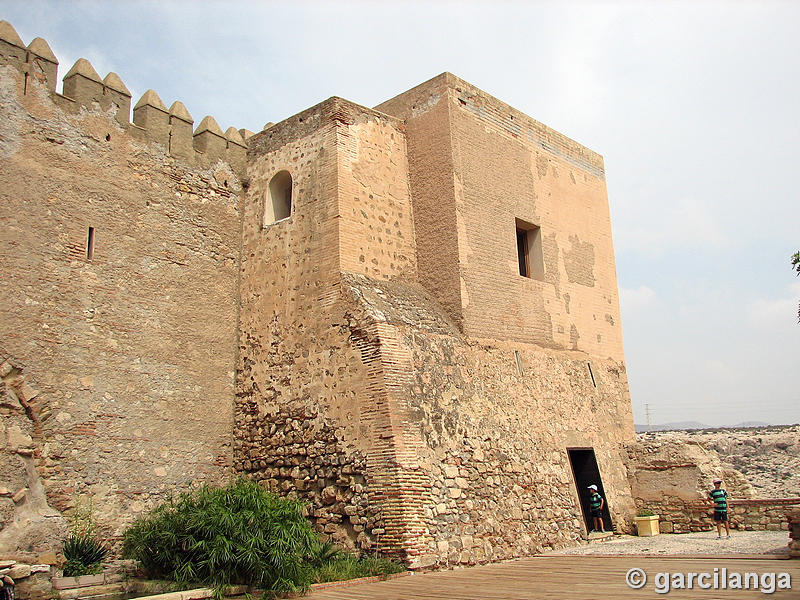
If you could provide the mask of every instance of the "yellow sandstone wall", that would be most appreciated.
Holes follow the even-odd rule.
[[[1,432],[0,441],[8,456],[0,469],[2,514],[1,551],[60,549],[61,538],[22,531],[35,503],[69,514],[76,505],[92,502],[102,537],[115,541],[132,518],[193,484],[223,482],[231,475],[239,247],[238,176],[225,161],[211,163],[200,150],[189,160],[168,155],[168,145],[149,140],[152,131],[131,124],[119,105],[110,103],[111,87],[101,101],[86,94],[99,88],[97,82],[73,73],[64,89],[83,100],[55,94],[52,79],[31,77],[35,58],[29,52],[27,66],[0,66],[0,191],[0,260],[3,264],[2,312],[0,340],[2,375],[11,399],[3,404],[4,423],[26,418],[26,427]],[[93,256],[87,258],[88,228],[94,231]],[[118,79],[105,78],[117,87],[125,88]],[[81,72],[94,72],[85,60]],[[1,46],[7,61],[9,44]],[[0,34],[10,37],[5,23]]]

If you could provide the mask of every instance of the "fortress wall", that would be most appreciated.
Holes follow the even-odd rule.
[[[617,289],[602,157],[452,75],[446,73],[376,107],[406,120],[415,222],[418,239],[420,282],[445,306],[466,337],[453,332],[431,336],[413,315],[394,320],[403,331],[395,333],[415,368],[407,390],[409,421],[422,437],[421,469],[428,473],[433,503],[426,507],[426,522],[432,541],[429,549],[441,564],[472,563],[528,554],[543,547],[570,544],[585,532],[566,448],[593,447],[616,526],[628,530],[634,507],[620,452],[622,444],[633,439],[634,432],[620,328]],[[544,281],[519,276],[516,241],[516,218],[541,227]],[[439,285],[443,278],[426,277],[426,263],[433,272],[440,257],[442,271],[458,275],[459,287]],[[437,221],[453,224],[447,232],[428,226]],[[457,268],[448,271],[448,259],[455,251]],[[517,367],[514,351],[519,351],[522,373]],[[383,306],[377,314],[390,315],[392,311]]]
[[[236,393],[235,468],[273,491],[307,500],[313,506],[310,515],[317,529],[351,546],[370,547],[377,516],[366,490],[366,453],[370,447],[369,431],[362,426],[363,398],[368,396],[365,370],[358,351],[349,341],[347,319],[339,298],[339,208],[337,190],[337,124],[332,118],[337,106],[336,98],[275,125],[251,138],[249,169],[250,186],[243,207],[239,375]],[[287,169],[293,179],[292,214],[288,219],[263,226],[264,205],[273,175]]]
[[[414,365],[420,365],[409,401],[411,415],[420,426],[427,445],[420,462],[430,471],[432,504],[427,513],[438,556],[444,564],[470,564],[527,555],[546,549],[572,545],[585,535],[579,500],[566,448],[594,448],[614,525],[621,531],[629,531],[633,505],[617,436],[612,433],[628,399],[626,379],[612,360],[596,364],[597,389],[586,375],[582,356],[549,351],[530,345],[503,343],[488,345],[417,334],[409,336]],[[518,349],[524,369],[520,376],[513,351]]]
[[[447,87],[441,77],[416,87],[376,107],[376,109],[404,119],[407,138],[409,177],[412,196],[419,282],[445,307],[449,315],[459,324],[462,320],[461,290],[456,220],[452,149],[450,135],[449,106],[447,100]]]
[[[466,334],[479,338],[507,339],[549,347],[583,351],[594,356],[624,361],[614,256],[602,157],[447,72],[381,105],[377,108],[405,119],[408,132],[412,189],[419,249],[420,280],[463,326]],[[516,218],[541,228],[544,280],[519,276],[516,241]],[[458,276],[458,284],[442,282]]]
[[[341,269],[381,279],[400,277],[413,281],[417,274],[417,256],[409,184],[405,134],[398,120],[354,105],[345,122],[337,130],[337,147],[339,182]]]
[[[219,159],[229,164],[239,176],[244,172],[247,147],[238,130],[230,126],[224,133],[212,116],[205,116],[193,132],[194,120],[182,102],[176,100],[168,109],[154,90],[148,90],[133,108],[133,122],[131,123],[131,93],[117,74],[110,71],[102,80],[88,60],[80,57],[64,77],[62,94],[56,93],[58,61],[46,41],[36,37],[27,47],[9,22],[0,20],[0,65],[13,65],[21,74],[23,95],[34,81],[51,92],[54,102],[65,112],[77,114],[86,109],[107,112],[113,115],[119,125],[134,138],[144,142],[160,143],[170,155],[182,159],[186,164],[202,168],[212,167]]]
[[[115,73],[102,79],[83,58],[66,75],[62,94],[55,93],[56,60],[42,39],[25,46],[8,23],[0,22],[0,217],[8,233],[0,242],[0,259],[13,284],[2,294],[8,317],[0,326],[0,409],[15,425],[0,431],[0,457],[12,456],[13,479],[32,493],[0,489],[0,518],[16,523],[35,499],[41,515],[70,510],[78,499],[92,496],[104,535],[114,540],[127,522],[171,493],[199,482],[220,483],[235,472],[254,478],[269,489],[309,501],[315,528],[350,546],[403,559],[414,567],[476,563],[519,556],[575,542],[584,532],[566,448],[594,447],[615,524],[626,530],[634,507],[620,451],[633,438],[602,159],[591,151],[447,73],[379,106],[386,115],[334,97],[248,138],[247,155],[240,133],[206,117],[197,125],[182,102],[167,107],[151,89],[135,105],[130,123],[130,94]],[[514,218],[542,226],[545,281],[518,276]],[[292,214],[273,223],[271,181],[284,170],[291,175]]]
[[[596,388],[589,378],[582,353],[557,351],[515,342],[476,342],[462,336],[432,300],[409,289],[364,282],[358,295],[366,313],[382,324],[384,344],[395,340],[394,355],[407,357],[410,375],[392,374],[386,381],[404,401],[397,413],[404,419],[406,439],[413,440],[420,488],[406,499],[407,504],[422,504],[427,559],[440,565],[473,564],[533,554],[545,548],[572,545],[585,534],[578,497],[566,449],[594,447],[614,524],[619,530],[629,531],[634,508],[623,460],[620,436],[614,432],[620,419],[632,421],[625,374],[613,360],[598,361],[595,366]],[[522,373],[518,369],[514,350],[519,351]]]
[[[391,119],[334,97],[251,138],[250,185],[244,211],[240,369],[240,383],[237,391],[236,468],[275,490],[297,496],[311,503],[311,515],[317,529],[348,545],[418,562],[425,542],[421,503],[413,501],[420,490],[415,450],[391,387],[399,363],[380,323],[363,313],[357,294],[347,282],[355,278],[371,290],[374,281],[410,279],[414,273],[413,239],[402,134]],[[285,169],[293,175],[293,206],[290,218],[262,226],[263,203],[273,175]],[[345,273],[346,267],[367,268],[373,278]],[[402,370],[409,376],[410,364]]]
[[[607,198],[601,159],[597,155],[581,156],[542,140],[534,121],[459,80],[451,89],[453,143],[459,194],[456,202],[459,224],[466,331],[472,336],[508,339],[585,352],[598,357],[624,361],[616,275]],[[544,281],[519,275],[515,231],[515,218],[540,227],[544,267]]]
[[[0,322],[0,348],[15,372],[21,372],[38,390],[27,414],[34,423],[33,455],[49,504],[63,513],[91,498],[102,536],[113,541],[134,517],[194,483],[222,483],[230,474],[239,241],[238,178],[228,165],[221,162],[211,169],[198,169],[166,154],[163,146],[136,141],[111,113],[96,106],[65,114],[49,89],[12,66],[0,67],[0,175],[2,235],[0,253],[6,282],[2,292],[3,318]],[[50,539],[56,549],[62,540]]]

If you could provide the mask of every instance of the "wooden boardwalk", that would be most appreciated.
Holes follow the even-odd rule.
[[[517,600],[540,599],[580,600],[590,599],[605,600],[668,597],[729,600],[759,598],[800,599],[800,560],[705,557],[652,557],[629,555],[609,557],[583,556],[539,556],[502,563],[454,570],[412,575],[386,581],[323,589],[306,596],[310,600],[408,600],[421,599],[462,600]],[[790,573],[793,590],[777,590],[771,595],[758,590],[700,589],[695,582],[693,589],[672,589],[667,593],[656,593],[655,580],[657,573],[713,573],[715,568],[741,573]],[[631,589],[625,582],[626,573],[633,567],[642,568],[647,575],[647,584],[641,589]]]

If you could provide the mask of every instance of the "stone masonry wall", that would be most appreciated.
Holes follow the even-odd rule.
[[[790,508],[800,506],[800,498],[759,499],[738,499],[734,498],[729,500],[729,522],[732,529],[752,531],[780,531],[786,529],[786,511]],[[651,501],[641,504],[641,509],[646,508],[659,516],[660,529],[664,533],[685,533],[714,530],[713,507],[702,501],[687,501],[672,498],[661,501]]]
[[[392,325],[386,341],[399,340],[399,351],[413,367],[412,384],[398,378],[397,385],[406,389],[410,428],[422,438],[420,469],[428,474],[433,503],[425,507],[432,552],[440,564],[471,563],[522,555],[542,547],[569,544],[585,533],[566,448],[594,447],[616,526],[623,530],[630,528],[634,507],[619,448],[634,437],[620,326],[617,287],[602,160],[598,155],[446,72],[376,108],[406,120],[410,175],[418,247],[419,281],[450,314],[452,326],[433,328],[408,306],[401,292],[385,292],[384,305],[369,314]],[[545,281],[519,276],[515,234],[516,218],[541,227]]]
[[[345,544],[389,554],[419,565],[427,545],[421,504],[413,502],[420,485],[413,440],[407,440],[401,402],[392,392],[393,355],[378,324],[368,317],[343,281],[345,267],[371,275],[365,281],[412,278],[416,272],[403,133],[393,119],[335,98],[274,126],[251,140],[250,185],[244,211],[240,369],[240,384],[237,392],[236,467],[270,487],[291,493],[310,502],[316,527]],[[289,170],[294,181],[291,217],[265,227],[258,220],[270,180],[280,170]]]
[[[17,370],[36,383],[38,393],[28,412],[37,430],[31,456],[50,506],[67,515],[76,502],[92,499],[103,538],[117,540],[127,522],[169,496],[194,484],[223,482],[230,474],[233,387],[236,345],[236,290],[239,246],[238,177],[224,161],[199,169],[167,154],[165,146],[135,139],[119,120],[119,106],[90,101],[66,112],[61,107],[66,101],[49,86],[12,66],[0,67],[0,220],[3,224],[0,254],[7,283],[2,295],[4,317],[0,323],[0,351]],[[93,247],[88,249],[91,227]]]
[[[800,508],[795,508],[787,511],[786,516],[788,523],[789,535],[790,539],[789,544],[789,553],[792,558],[800,558]]]
[[[626,532],[630,527],[634,509],[620,454],[620,440],[608,435],[608,424],[631,419],[626,380],[614,361],[597,364],[595,389],[586,371],[582,356],[509,342],[480,343],[464,338],[434,302],[412,286],[350,279],[346,280],[367,313],[380,326],[382,344],[396,344],[395,357],[407,356],[409,365],[415,365],[410,378],[396,380],[406,398],[405,426],[409,440],[416,443],[417,463],[425,484],[406,501],[422,505],[429,537],[427,553],[439,565],[473,564],[531,554],[547,547],[571,545],[586,534],[566,448],[594,447],[615,526]],[[514,350],[519,351],[523,372],[518,369]]]
[[[665,533],[682,533],[711,530],[715,527],[712,519],[713,507],[705,501],[716,477],[723,480],[722,486],[729,494],[729,515],[731,528],[747,530],[780,530],[785,528],[785,515],[788,508],[800,504],[800,498],[756,498],[756,492],[744,476],[736,470],[724,468],[718,454],[699,442],[676,440],[663,441],[655,439],[628,445],[626,460],[629,480],[637,511],[647,509],[660,516],[660,530]]]
[[[328,102],[282,122],[251,139],[250,186],[243,207],[243,233],[239,367],[236,407],[235,468],[271,489],[309,501],[315,527],[340,541],[365,549],[373,543],[370,530],[376,526],[376,512],[366,491],[365,454],[370,445],[362,423],[367,381],[357,348],[350,345],[345,316],[338,302],[339,256],[336,131],[336,102]],[[292,210],[289,218],[264,227],[262,217],[271,177],[282,169],[290,172],[293,181]]]

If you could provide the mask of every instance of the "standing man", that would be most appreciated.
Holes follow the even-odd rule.
[[[717,528],[718,534],[717,539],[722,539],[722,527],[724,523],[727,539],[730,539],[730,530],[728,516],[728,510],[727,501],[728,495],[727,491],[721,488],[722,480],[716,479],[714,482],[714,489],[709,492],[709,503],[714,503],[714,511],[713,518]]]
[[[604,527],[602,515],[602,511],[605,504],[603,497],[598,492],[598,488],[595,484],[588,486],[590,493],[589,500],[590,510],[593,520],[593,532],[598,530],[602,533],[604,533]]]

